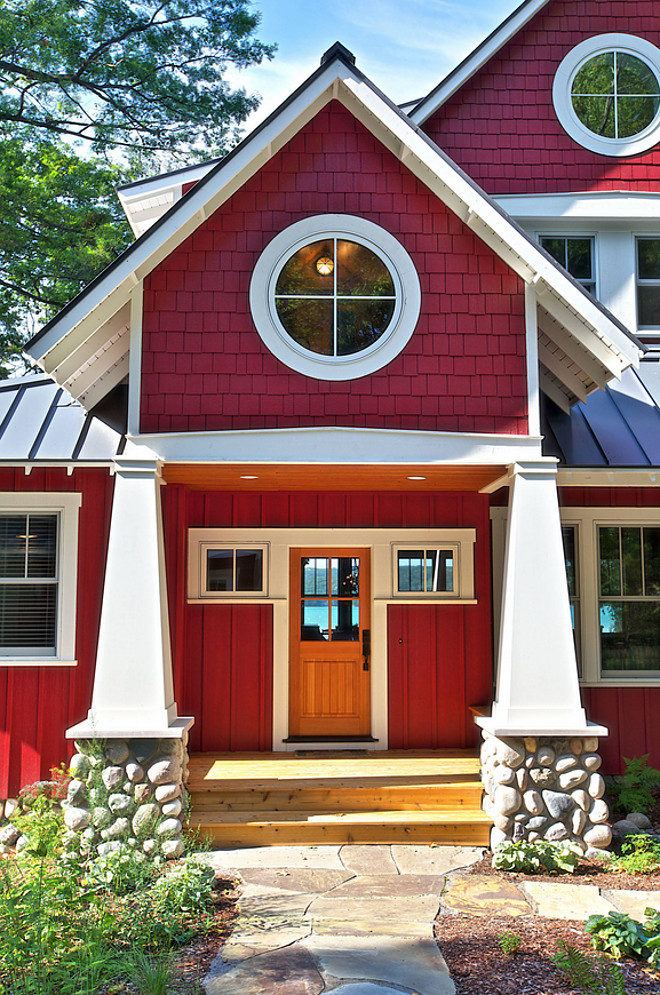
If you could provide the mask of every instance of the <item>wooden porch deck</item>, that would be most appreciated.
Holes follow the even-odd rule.
[[[232,846],[340,843],[428,843],[437,842],[460,845],[488,845],[490,822],[480,808],[482,791],[479,779],[479,759],[473,751],[444,750],[436,751],[354,751],[336,752],[192,754],[188,787],[192,798],[189,825],[217,846]]]

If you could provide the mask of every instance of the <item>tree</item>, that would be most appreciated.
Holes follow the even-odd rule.
[[[254,38],[260,16],[251,10],[249,0],[39,0],[0,0],[0,321],[0,355],[15,351],[30,322],[51,316],[113,259],[131,238],[114,193],[114,186],[142,175],[224,154],[238,138],[238,128],[259,101],[226,81],[228,67],[244,67],[272,56],[273,48]]]

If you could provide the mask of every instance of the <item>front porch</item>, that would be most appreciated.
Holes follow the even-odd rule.
[[[352,751],[303,751],[295,753],[200,753],[190,756],[188,789],[192,798],[188,828],[198,831],[216,847],[268,845],[362,843],[381,844],[405,842],[487,846],[491,821],[481,810],[482,787],[479,778],[479,760],[476,752],[468,750]]]

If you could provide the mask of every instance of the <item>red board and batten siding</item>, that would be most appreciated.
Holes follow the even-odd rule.
[[[523,287],[520,279],[381,144],[337,102],[332,102],[150,274],[145,282],[143,323],[141,426],[143,432],[226,430],[339,425],[360,427],[524,434],[527,430],[527,395]],[[401,241],[413,259],[422,285],[422,309],[416,330],[402,353],[380,372],[351,381],[331,383],[308,378],[281,364],[264,346],[253,325],[249,305],[249,285],[256,259],[276,234],[303,217],[339,212],[365,218],[383,227]]]
[[[601,741],[604,769],[611,774],[622,773],[623,759],[650,753],[649,763],[660,769],[660,687],[610,687],[602,685],[582,689],[583,702],[590,720],[608,726],[610,736]],[[623,520],[626,508],[638,509],[646,507],[656,509],[660,506],[660,489],[651,487],[597,487],[566,487],[558,489],[561,507],[621,507]]]
[[[557,67],[569,51],[586,38],[612,32],[635,35],[657,44],[660,28],[660,6],[653,0],[627,0],[608,4],[602,0],[552,0],[424,124],[424,131],[490,194],[566,192],[592,190],[657,190],[660,174],[660,147],[629,159],[600,156],[581,147],[568,136],[559,123],[552,102],[552,87]]]
[[[487,497],[471,494],[425,494],[373,493],[323,494],[297,492],[239,493],[189,491],[184,485],[169,485],[163,489],[166,552],[176,697],[180,714],[194,715],[197,721],[191,732],[192,750],[269,750],[272,743],[272,611],[270,605],[187,605],[186,599],[187,530],[191,527],[233,528],[464,527],[477,527],[475,561],[478,606],[393,606],[389,611],[390,747],[395,748],[470,746],[475,738],[468,706],[491,700],[492,671],[488,510]]]
[[[59,765],[71,755],[72,745],[64,739],[65,729],[86,717],[90,704],[98,634],[113,486],[113,482],[107,470],[99,468],[77,469],[71,476],[61,469],[34,470],[27,476],[22,469],[0,469],[0,492],[80,492],[82,496],[79,524],[76,636],[76,667],[39,666],[23,667],[0,667],[0,797],[13,796],[25,784],[48,777],[51,767]]]

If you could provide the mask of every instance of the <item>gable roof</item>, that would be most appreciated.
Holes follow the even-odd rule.
[[[544,387],[565,408],[638,361],[640,344],[621,323],[571,278],[412,121],[356,68],[351,54],[338,44],[328,51],[320,68],[264,122],[198,182],[27,344],[26,353],[89,408],[124,378],[129,371],[131,326],[140,327],[142,279],[253,175],[332,99],[338,100],[432,192],[533,289],[538,305]]]
[[[409,115],[416,124],[421,125],[505,45],[541,10],[546,6],[549,0],[526,0],[517,8],[475,49],[410,111]]]

